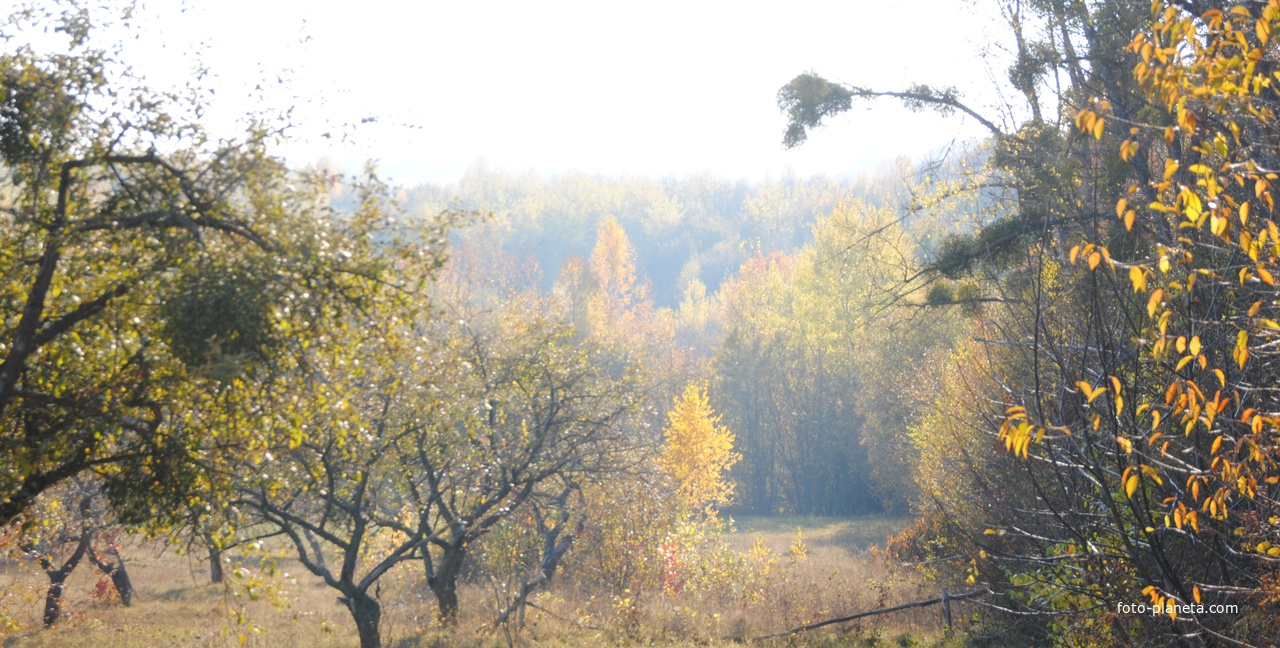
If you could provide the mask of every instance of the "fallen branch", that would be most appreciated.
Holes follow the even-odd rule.
[[[960,594],[947,594],[933,599],[911,602],[892,607],[884,608],[826,620],[792,629],[784,632],[755,637],[749,641],[756,641],[784,637],[834,624],[850,621],[866,617],[894,612],[917,607],[925,607],[942,603],[953,600],[966,600],[992,593],[989,589],[983,588],[978,590]]]
[[[570,619],[551,611],[532,602],[526,602],[527,606],[538,610],[557,620],[567,623],[571,623],[587,629],[598,631],[609,632],[606,628],[590,625],[577,620]]]

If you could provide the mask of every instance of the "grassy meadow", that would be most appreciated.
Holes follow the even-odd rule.
[[[907,520],[892,518],[738,517],[725,539],[735,550],[746,552],[763,542],[777,559],[760,600],[729,605],[691,595],[640,595],[636,612],[624,623],[601,594],[592,594],[589,584],[575,583],[569,574],[534,599],[540,609],[529,609],[525,629],[509,632],[489,627],[496,604],[485,583],[469,582],[463,592],[463,614],[457,630],[447,633],[435,627],[433,602],[414,563],[403,565],[386,578],[382,591],[384,645],[399,647],[448,646],[728,645],[835,616],[937,596],[911,569],[888,564],[869,549],[906,525]],[[246,646],[319,648],[356,645],[353,622],[332,591],[288,559],[279,562],[279,576],[264,581],[274,589],[250,597],[241,582],[229,577],[227,587],[208,584],[206,564],[158,544],[140,544],[127,550],[128,566],[139,596],[129,609],[93,596],[101,574],[85,563],[70,576],[65,597],[66,618],[53,630],[38,629],[46,579],[33,564],[24,560],[7,562],[0,570],[4,608],[21,627],[3,638],[4,647],[61,647]],[[947,643],[936,606],[893,613],[756,645],[938,645]],[[958,621],[970,612],[961,603],[955,611]]]

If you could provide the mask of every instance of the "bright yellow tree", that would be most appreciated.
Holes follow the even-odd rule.
[[[725,472],[742,457],[733,451],[734,435],[728,428],[719,424],[721,417],[710,407],[705,387],[691,384],[687,386],[683,394],[675,399],[673,408],[668,414],[669,424],[665,431],[665,441],[662,455],[659,460],[661,468],[675,481],[678,501],[684,510],[713,514],[713,506],[731,503],[734,487],[725,479]]]

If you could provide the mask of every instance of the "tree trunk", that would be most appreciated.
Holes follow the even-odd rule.
[[[50,580],[50,585],[46,595],[46,600],[43,618],[43,626],[47,629],[52,627],[57,621],[61,613],[61,599],[66,579],[74,570],[80,561],[90,549],[93,535],[86,525],[82,530],[75,551],[61,567],[55,569],[52,562],[46,554],[37,554],[40,563]],[[86,518],[90,500],[87,496],[81,503],[82,519]]]
[[[439,568],[435,570],[433,574],[428,577],[428,584],[437,599],[438,605],[438,618],[442,626],[451,626],[456,623],[458,610],[457,579],[462,567],[466,552],[464,548],[451,546],[444,551]]]
[[[135,593],[135,590],[132,584],[124,563],[123,558],[117,554],[114,568],[110,573],[111,580],[117,591],[124,606],[130,606]]]
[[[221,551],[215,542],[210,538],[206,538],[206,543],[209,555],[210,571],[210,578],[212,583],[219,584],[223,582],[224,576],[221,555]]]
[[[456,580],[450,581],[438,581],[430,586],[438,601],[438,619],[442,626],[452,626],[456,624],[459,605],[456,588]]]
[[[379,627],[381,613],[380,606],[376,600],[362,592],[344,599],[350,611],[357,626],[360,648],[380,648],[381,644]]]
[[[61,615],[61,599],[66,579],[70,572],[57,571],[49,574],[50,580],[50,585],[47,591],[43,617],[43,627],[47,629],[53,627]]]
[[[91,547],[88,552],[89,560],[104,573],[111,578],[112,583],[124,606],[130,606],[135,592],[125,566],[123,558],[117,549],[111,549],[115,559],[115,563],[108,563],[100,559]]]

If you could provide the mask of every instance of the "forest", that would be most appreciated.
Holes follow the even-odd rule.
[[[976,104],[954,86],[867,87],[801,70],[776,93],[780,147],[796,149],[872,101],[979,123],[987,136],[944,143],[926,157],[901,156],[858,178],[786,175],[770,179],[510,172],[477,163],[455,183],[394,184],[371,162],[358,172],[285,160],[291,117],[251,113],[236,138],[205,126],[202,92],[155,91],[101,36],[104,21],[130,26],[129,8],[71,1],[21,9],[0,26],[0,636],[5,646],[591,646],[595,645],[1272,646],[1280,634],[1280,288],[1280,44],[1280,1],[983,0],[1012,42],[1003,106]]]

